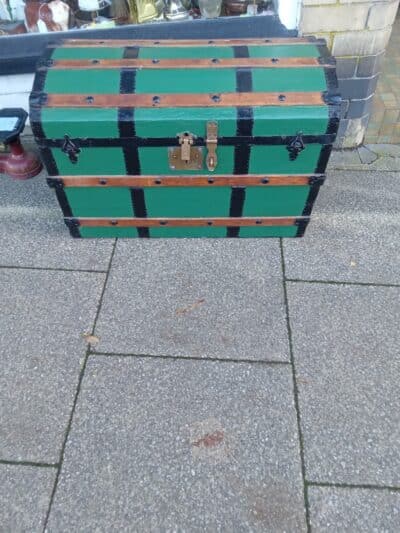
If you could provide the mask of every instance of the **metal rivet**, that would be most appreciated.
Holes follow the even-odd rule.
[[[269,183],[269,179],[268,178],[264,178],[260,181],[262,182],[260,183],[267,184]]]
[[[107,183],[107,179],[100,179],[99,182],[99,184],[104,185],[108,184]]]
[[[99,44],[103,44],[106,42],[104,41],[99,41]]]
[[[153,99],[152,100],[154,105],[159,104],[160,102],[160,97],[158,96],[153,96]]]
[[[221,99],[219,95],[215,94],[216,95],[212,95],[211,98],[213,101],[214,102],[220,102]]]
[[[215,64],[218,63],[219,63],[219,59],[218,58],[214,58],[210,61]]]
[[[214,179],[210,178],[209,180],[208,178],[208,183],[212,184],[213,182],[214,184]]]
[[[264,42],[269,43],[272,41],[269,39],[265,39]]]
[[[94,101],[94,97],[92,96],[88,96],[86,97],[86,101],[88,104],[92,104]]]
[[[118,225],[118,221],[116,220],[111,220],[110,223],[113,227],[114,226]]]
[[[271,62],[274,63],[280,62],[279,61],[279,59],[277,58],[271,58]]]
[[[154,64],[156,64],[160,62],[160,60],[158,59],[153,59],[152,62]]]
[[[160,225],[167,225],[167,221],[160,221]]]
[[[156,179],[154,183],[158,185],[162,183],[162,180],[158,179],[157,180]]]
[[[152,44],[156,45],[160,44],[160,41],[154,41],[154,43]]]
[[[254,222],[258,225],[262,224],[262,221],[261,220],[257,220]]]
[[[98,59],[94,59],[90,62],[92,62],[92,64],[98,64],[99,62],[99,60]]]
[[[213,225],[213,222],[212,221],[208,221],[207,224],[209,226]]]
[[[278,98],[281,102],[286,100],[286,96],[284,94],[280,94]]]
[[[214,44],[214,41],[213,40],[209,40],[208,43],[209,44]]]

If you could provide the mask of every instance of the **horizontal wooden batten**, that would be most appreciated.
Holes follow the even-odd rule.
[[[325,175],[233,175],[183,176],[143,176],[84,176],[62,176],[58,178],[49,178],[49,184],[57,187],[58,184],[67,188],[82,187],[158,187],[203,187],[234,186],[238,187],[257,186],[301,186],[308,185],[323,181]]]
[[[173,108],[196,107],[277,106],[310,106],[325,105],[323,94],[319,92],[289,92],[285,93],[271,92],[234,92],[232,93],[198,94],[106,94],[87,95],[75,94],[46,94],[38,95],[38,105],[42,104],[42,107],[66,108],[70,107],[91,108],[136,107],[147,108]],[[36,104],[32,99],[32,107]]]
[[[128,39],[113,39],[103,40],[81,39],[68,39],[63,41],[61,48],[88,47],[141,47],[145,46],[154,47],[160,46],[165,47],[175,47],[180,46],[184,47],[213,46],[266,46],[286,44],[291,44],[295,45],[304,44],[325,44],[324,40],[318,40],[306,37],[299,38],[294,38],[246,39],[189,39],[165,39],[161,40],[147,39],[138,40]],[[60,44],[51,44],[49,47],[60,48]]]
[[[192,69],[211,68],[215,69],[236,68],[276,68],[305,67],[334,68],[334,65],[321,63],[317,58],[300,57],[278,58],[220,58],[202,59],[157,59],[155,50],[155,59],[112,59],[68,60],[49,60],[46,66],[40,68],[37,70],[44,70],[48,68],[53,70],[68,69],[86,70],[97,69],[108,70],[125,68],[146,69]]]
[[[291,226],[296,225],[303,221],[308,221],[309,217],[259,217],[255,218],[245,217],[238,217],[236,218],[66,218],[65,221],[69,224],[75,224],[82,227],[107,227],[111,226],[126,227],[204,227],[210,226],[221,227],[260,226]]]

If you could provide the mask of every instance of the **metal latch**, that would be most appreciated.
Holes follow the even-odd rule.
[[[218,134],[218,126],[217,122],[211,121],[207,121],[207,136],[206,141],[207,151],[206,164],[209,171],[214,171],[217,165],[218,161],[216,150],[217,150]]]
[[[300,152],[304,150],[305,146],[304,141],[302,136],[302,132],[298,132],[296,136],[290,143],[287,147],[287,149],[289,152],[289,159],[292,161],[296,160]]]
[[[179,147],[169,148],[169,160],[170,168],[176,170],[188,169],[189,170],[198,170],[202,168],[202,148],[200,147],[193,146],[196,136],[189,132],[184,132],[177,135],[179,142]]]
[[[63,153],[67,154],[71,163],[75,165],[78,161],[78,154],[80,154],[81,150],[70,138],[68,135],[64,135],[64,141],[62,146],[61,149]]]

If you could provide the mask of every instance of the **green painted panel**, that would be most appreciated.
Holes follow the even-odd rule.
[[[133,227],[82,227],[78,229],[80,230],[81,237],[88,238],[133,238],[138,237],[137,229]]]
[[[130,217],[134,216],[132,205],[130,190],[129,188],[108,187],[109,188],[87,187],[73,187],[71,188],[66,188],[65,192],[74,216],[77,217]]]
[[[218,70],[206,69],[161,69],[157,70],[146,69],[137,71],[136,80],[136,93],[149,93],[153,94],[174,93],[203,93],[236,92],[236,74],[235,69],[222,69]]]
[[[259,58],[270,57],[282,58],[291,57],[319,57],[320,54],[317,47],[312,44],[307,45],[287,45],[265,46],[249,46],[249,56],[254,58],[261,57]]]
[[[229,212],[231,192],[231,187],[218,187],[214,188],[204,187],[167,187],[163,188],[145,188],[145,198],[148,217],[167,217],[178,218],[182,217],[186,218],[209,217],[225,217],[229,216]]]
[[[295,237],[298,229],[297,226],[267,226],[263,227],[262,226],[258,227],[241,227],[238,235],[242,238],[256,238],[271,237],[275,238],[282,237]]]
[[[99,173],[113,175],[126,175],[126,167],[122,149],[118,147],[110,147],[108,148],[82,148],[79,156],[78,163],[75,164],[71,163],[67,155],[62,152],[60,148],[52,149],[53,156],[57,165],[59,175],[98,175]]]
[[[49,70],[47,74],[45,85],[44,92],[59,94],[67,93],[72,94],[85,94],[89,95],[102,94],[119,94],[120,80],[120,69],[110,70],[103,70],[99,69],[87,70],[69,69],[67,70]]]
[[[329,118],[328,106],[306,106],[300,107],[284,106],[280,107],[276,107],[254,107],[253,112],[254,116],[253,135],[258,136],[289,135],[294,135],[300,131],[304,134],[325,134]]]
[[[154,46],[152,47],[141,47],[139,51],[139,58],[146,59],[167,59],[165,58],[176,59],[182,58],[189,59],[200,59],[223,58],[230,58],[234,57],[234,53],[232,47],[162,47]]]
[[[124,51],[124,47],[116,48],[91,47],[83,48],[62,48],[56,48],[52,55],[52,59],[83,59],[81,60],[90,59],[119,59],[123,57]]]
[[[150,228],[150,237],[155,238],[207,238],[226,237],[227,231],[225,227],[162,227],[158,228]]]
[[[289,154],[286,145],[252,146],[249,165],[249,173],[288,174],[310,174],[314,172],[316,168],[321,149],[321,145],[317,144],[308,144],[305,149],[299,155],[295,161],[289,161]]]
[[[309,186],[279,186],[275,187],[247,187],[243,212],[243,216],[257,217],[268,216],[298,216],[302,215],[310,188]]]
[[[63,138],[66,133],[72,138],[114,138],[119,136],[118,125],[118,110],[105,108],[92,109],[80,108],[48,108],[44,107],[42,110],[42,121],[43,129],[47,138],[54,139],[58,139]]]
[[[203,170],[173,170],[169,167],[168,154],[168,147],[141,147],[139,150],[139,154],[141,170],[141,174],[160,174],[173,175],[186,174],[190,175],[197,174],[201,175],[210,174],[204,164]],[[218,147],[218,163],[216,172],[223,174],[229,174],[233,172],[234,158],[234,147],[228,146]],[[203,162],[205,159],[205,151],[203,148]],[[264,167],[263,173],[267,167]],[[113,172],[114,174],[118,174],[118,172]]]
[[[236,108],[219,108],[217,111],[213,108],[161,108],[157,109],[151,108],[136,108],[135,115],[136,132],[138,136],[151,138],[164,137],[175,137],[177,133],[188,131],[200,137],[206,137],[206,123],[210,120],[218,119],[218,136],[236,136],[237,120]]]
[[[326,81],[323,68],[277,68],[253,69],[252,73],[253,79],[253,92],[276,92],[297,92],[295,91],[306,92],[321,91],[326,90]]]

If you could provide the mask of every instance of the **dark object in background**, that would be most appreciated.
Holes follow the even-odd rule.
[[[23,109],[17,108],[8,108],[0,110],[0,143],[4,144],[10,151],[0,154],[0,173],[6,174],[15,179],[24,180],[31,178],[39,174],[42,169],[42,164],[34,154],[25,151],[20,141],[20,136],[25,126],[26,119],[28,115]]]

